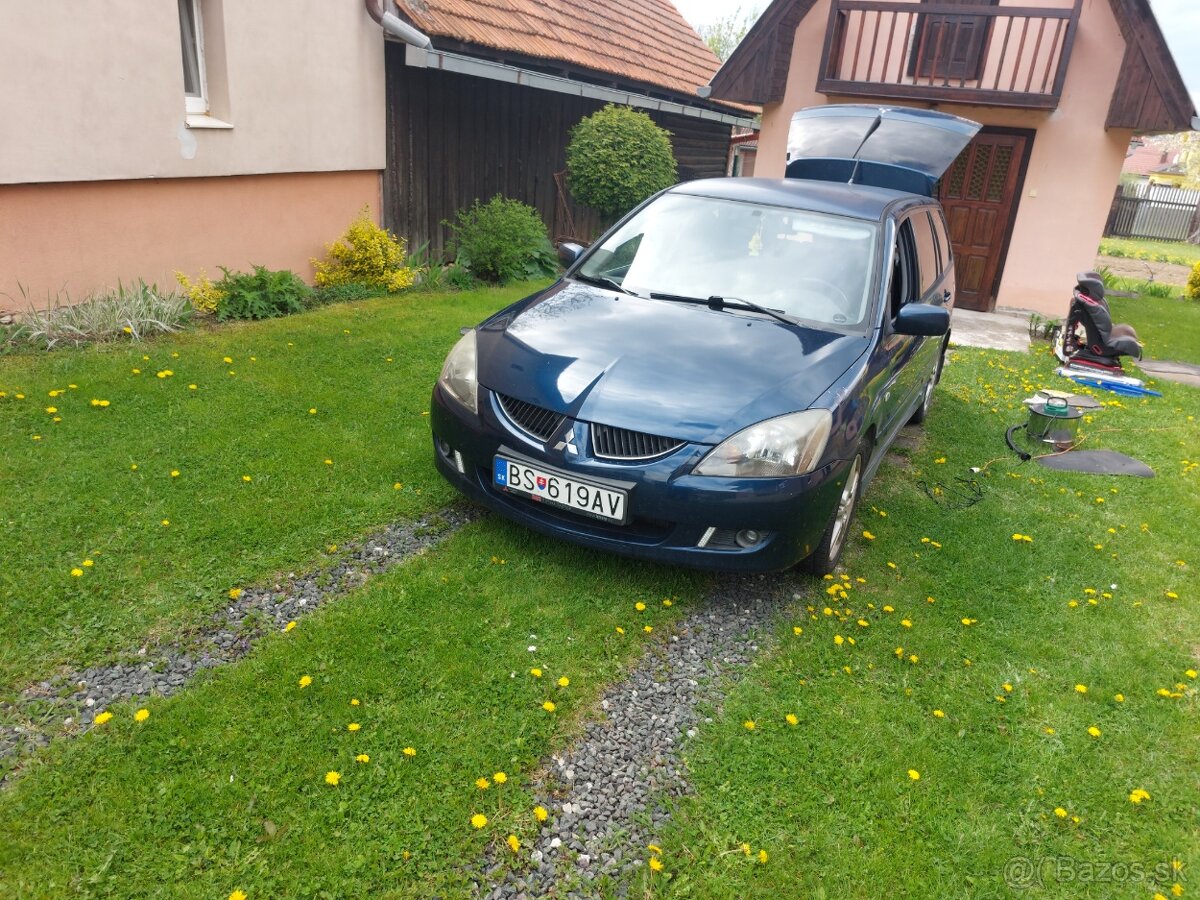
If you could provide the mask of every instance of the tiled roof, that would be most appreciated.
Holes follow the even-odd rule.
[[[1150,145],[1143,145],[1135,148],[1127,155],[1122,169],[1123,173],[1139,175],[1146,175],[1158,171],[1175,163],[1178,158],[1178,152],[1173,153]]]
[[[620,80],[648,84],[693,98],[698,87],[706,85],[721,63],[669,0],[604,0],[600,3],[575,0],[395,0],[399,13],[438,44],[438,37],[562,63],[615,76]]]

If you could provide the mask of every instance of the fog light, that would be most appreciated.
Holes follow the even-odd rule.
[[[439,451],[443,456],[448,457],[451,455],[452,449],[450,445],[444,440],[439,437],[435,438],[436,444]]]
[[[744,529],[737,532],[735,539],[738,545],[743,548],[747,549],[755,546],[761,542],[763,538],[763,534],[753,529]]]

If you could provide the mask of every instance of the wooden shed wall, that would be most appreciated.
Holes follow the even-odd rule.
[[[387,165],[383,180],[383,219],[385,226],[417,247],[428,241],[431,254],[443,254],[450,236],[442,220],[452,220],[457,210],[499,193],[535,206],[546,222],[552,239],[577,238],[590,241],[601,227],[593,210],[576,205],[566,191],[566,209],[560,200],[553,175],[565,169],[565,149],[572,126],[604,105],[598,101],[431,69],[406,67],[402,47],[387,45]],[[724,175],[732,128],[720,123],[652,112],[651,117],[670,132],[681,180]],[[573,234],[568,224],[567,209],[574,221]]]

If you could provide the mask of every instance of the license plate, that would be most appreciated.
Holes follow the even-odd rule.
[[[497,455],[494,460],[493,480],[496,487],[537,501],[592,517],[621,524],[626,523],[627,493],[623,491],[580,480],[562,473],[513,461]]]

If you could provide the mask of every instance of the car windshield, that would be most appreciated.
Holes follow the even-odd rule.
[[[869,280],[877,228],[872,223],[781,207],[680,194],[666,194],[640,211],[594,250],[577,273],[585,279],[606,280],[638,295],[666,294],[703,299],[714,297],[749,301],[802,320],[843,329],[862,327],[870,307]]]

